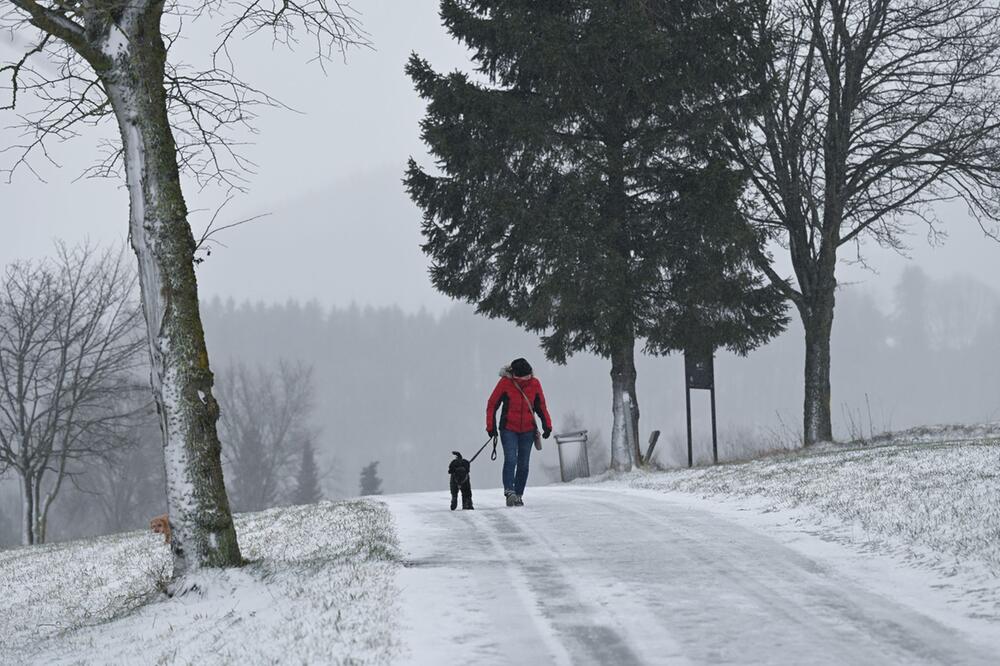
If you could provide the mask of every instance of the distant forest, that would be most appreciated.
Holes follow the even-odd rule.
[[[361,469],[376,460],[385,493],[447,489],[446,469],[453,449],[470,456],[485,440],[485,403],[501,365],[520,355],[529,359],[543,385],[557,432],[567,426],[588,428],[606,447],[611,418],[609,365],[593,356],[573,357],[565,367],[544,362],[536,337],[504,322],[479,317],[468,306],[456,306],[440,316],[388,308],[325,309],[316,303],[250,304],[214,299],[204,304],[203,315],[211,358],[221,381],[233,364],[270,369],[285,361],[312,365],[315,392],[307,426],[312,434],[323,496],[330,498],[358,495]],[[974,423],[1000,419],[1000,387],[993,378],[1000,353],[1000,295],[983,284],[964,278],[933,280],[914,267],[903,274],[888,313],[854,286],[839,291],[832,350],[835,433],[839,439],[867,438],[880,431],[934,423]],[[745,359],[719,352],[716,363],[720,458],[733,460],[756,451],[795,448],[800,437],[803,359],[802,332],[794,320],[786,333]],[[154,424],[142,434],[143,455],[115,473],[135,480],[147,474],[127,508],[101,506],[102,499],[86,491],[105,470],[88,470],[55,506],[51,532],[55,539],[140,527],[164,508],[158,437]],[[640,358],[638,364],[641,438],[644,442],[653,428],[663,431],[655,461],[666,466],[683,464],[685,432],[682,358]],[[698,461],[710,459],[708,392],[696,391],[693,402]],[[0,500],[0,544],[16,543],[18,495],[8,482]],[[473,494],[499,485],[500,465],[484,455],[473,464]],[[535,483],[559,478],[554,441],[549,439],[531,467]],[[608,459],[596,453],[591,460],[598,469]]]
[[[359,469],[370,460],[379,460],[387,492],[443,488],[442,475],[451,449],[471,450],[484,440],[484,405],[501,365],[518,355],[529,358],[543,384],[556,426],[572,412],[589,429],[610,429],[610,384],[607,363],[591,356],[573,357],[565,367],[548,364],[543,359],[535,337],[505,322],[480,318],[467,306],[456,306],[442,316],[408,314],[394,308],[352,308],[327,311],[315,304],[251,305],[213,300],[203,309],[209,344],[216,365],[232,360],[273,363],[280,359],[301,360],[314,365],[317,394],[316,425],[321,428],[320,452],[336,458],[344,493],[355,494]],[[909,269],[897,285],[892,312],[883,312],[871,298],[849,286],[841,290],[834,330],[834,406],[839,438],[867,437],[875,431],[939,422],[978,422],[1000,418],[1000,388],[982,368],[1000,358],[1000,294],[970,279],[930,280],[918,269]],[[795,446],[801,419],[802,336],[795,320],[783,336],[744,359],[720,352],[715,363],[721,454],[733,458],[760,449]],[[684,425],[683,365],[680,357],[642,358],[638,366],[642,439],[654,428],[665,433],[658,459],[664,464],[680,464]],[[697,431],[703,435],[708,428],[707,394],[695,393]],[[496,470],[477,461],[478,486],[493,485]]]

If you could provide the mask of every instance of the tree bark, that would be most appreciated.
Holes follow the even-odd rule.
[[[152,367],[151,382],[162,428],[175,577],[204,567],[239,566],[242,561],[223,479],[220,442],[217,433],[218,405],[212,393],[213,381],[203,333],[193,261],[195,248],[179,179],[176,148],[168,116],[164,84],[165,50],[160,31],[161,4],[155,4],[138,13],[127,12],[117,26],[112,26],[103,44],[112,66],[100,73],[118,123],[123,142],[127,184],[130,197],[130,241],[138,259],[141,293]]]
[[[36,544],[42,544],[46,543],[47,521],[47,510],[39,513],[37,521],[36,536],[35,540]]]
[[[57,495],[61,484],[61,477],[55,481],[55,487],[46,493],[44,500],[36,501],[36,510],[38,514],[36,538],[36,543],[46,543],[47,535],[47,517],[53,501]]]
[[[830,380],[831,364],[830,346],[834,313],[834,295],[832,287],[828,293],[819,294],[809,306],[800,308],[800,313],[805,331],[805,361],[804,376],[805,380],[804,403],[804,444],[807,446],[822,442],[832,441],[831,396],[831,384]]]
[[[22,537],[21,542],[23,546],[33,545],[34,541],[34,531],[33,527],[34,519],[34,507],[33,503],[34,493],[29,472],[22,475]]]
[[[40,471],[36,471],[32,482],[33,488],[33,496],[32,503],[33,509],[32,524],[33,536],[32,540],[34,544],[39,544],[44,543],[43,528],[40,509],[42,505],[41,494],[41,475]]]
[[[638,427],[639,413],[635,387],[637,374],[634,359],[635,338],[631,338],[626,342],[621,343],[611,356],[612,364],[611,372],[613,399],[613,416],[611,469],[621,472],[630,471],[639,460]]]

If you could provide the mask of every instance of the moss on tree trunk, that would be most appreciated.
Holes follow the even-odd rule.
[[[130,240],[137,257],[152,368],[151,381],[163,432],[168,504],[173,540],[175,577],[203,567],[238,566],[242,561],[223,479],[220,443],[216,427],[219,408],[212,391],[213,383],[200,315],[194,260],[195,244],[180,183],[176,148],[168,117],[164,80],[165,50],[160,31],[160,7],[152,7],[143,15],[123,19],[117,26],[124,35],[101,77],[115,112],[122,136],[130,202]]]

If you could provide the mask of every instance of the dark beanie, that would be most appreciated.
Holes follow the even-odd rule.
[[[516,358],[510,365],[512,374],[516,377],[524,377],[532,374],[532,368],[528,362],[523,358]]]

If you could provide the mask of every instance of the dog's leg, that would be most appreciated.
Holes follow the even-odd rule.
[[[450,507],[453,511],[457,508],[459,488],[459,486],[454,476],[451,476],[450,481],[451,502]]]
[[[471,481],[468,477],[461,486],[462,500],[463,510],[469,510],[474,509],[472,500]]]

